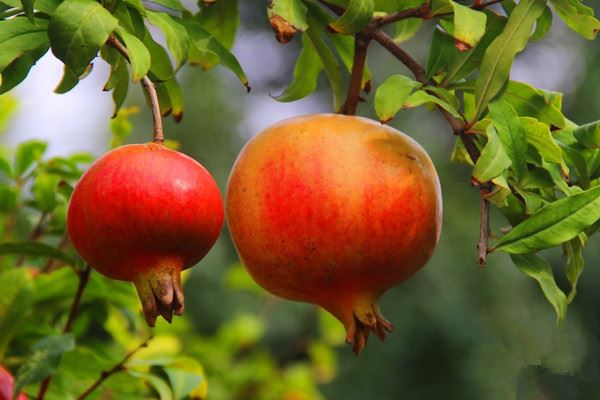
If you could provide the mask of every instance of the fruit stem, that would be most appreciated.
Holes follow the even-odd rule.
[[[141,82],[148,95],[151,107],[153,118],[153,142],[161,145],[164,141],[164,137],[161,114],[160,109],[160,105],[155,85],[147,75],[142,78]],[[127,61],[127,62],[131,63],[129,53],[126,47],[114,35],[110,35],[106,43],[120,52]]]

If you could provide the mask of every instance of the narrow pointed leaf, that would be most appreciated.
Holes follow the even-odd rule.
[[[506,89],[501,98],[512,105],[520,116],[531,117],[535,118],[549,125],[560,128],[564,128],[566,124],[565,118],[560,109],[555,106],[547,94],[540,90],[526,83],[515,81],[510,81]]]
[[[573,132],[573,134],[579,143],[590,149],[596,149],[600,148],[600,121],[596,121],[591,123],[583,125],[577,128]]]
[[[439,106],[454,116],[455,118],[462,119],[461,115],[458,112],[453,106],[446,102],[422,90],[420,90],[411,94],[404,103],[403,108],[407,109],[414,108],[420,106],[424,104],[434,104]]]
[[[539,284],[545,296],[554,309],[557,317],[557,322],[561,323],[564,319],[566,315],[567,305],[567,299],[564,293],[558,286],[555,281],[551,266],[542,258],[533,254],[526,254],[522,255],[511,255],[512,260],[516,267],[523,273],[536,280]]]
[[[0,243],[0,254],[14,254],[32,256],[46,257],[65,262],[70,265],[76,265],[76,261],[68,255],[52,246],[41,242],[29,241],[23,242],[8,242]]]
[[[186,59],[188,52],[188,45],[189,39],[186,29],[177,22],[169,14],[161,12],[156,12],[148,11],[146,15],[150,23],[160,29],[164,33],[169,50],[175,61],[177,69]]]
[[[423,22],[423,19],[419,18],[407,18],[400,21],[395,24],[395,32],[393,38],[396,43],[401,43],[413,37],[417,33]]]
[[[316,90],[319,76],[323,68],[323,65],[314,47],[307,35],[303,35],[302,40],[303,46],[296,62],[293,75],[293,80],[281,95],[275,97],[276,100],[283,102],[288,102],[297,100],[305,97],[312,93]]]
[[[553,14],[551,9],[547,5],[542,14],[536,22],[536,27],[534,32],[531,36],[530,41],[538,41],[542,39],[549,33],[552,26],[553,18]]]
[[[564,165],[565,170],[568,171],[564,162],[561,149],[554,139],[547,124],[540,122],[533,118],[525,117],[521,117],[520,120],[528,143],[535,147],[544,160],[548,162],[560,165]]]
[[[585,265],[585,260],[583,254],[583,250],[585,246],[584,234],[582,234],[568,242],[564,243],[563,248],[564,254],[566,257],[566,275],[571,287],[567,300],[571,301],[575,296],[577,292],[577,284]]]
[[[117,31],[119,35],[123,40],[126,47],[127,47],[131,63],[132,77],[132,82],[139,82],[149,71],[151,64],[151,57],[148,50],[142,41],[135,36],[127,32],[123,29],[118,29]]]
[[[291,41],[297,31],[305,31],[308,27],[307,14],[308,10],[305,4],[300,0],[272,0],[268,8],[268,13],[269,21],[273,30],[275,31],[277,39],[280,43],[284,44]]]
[[[239,0],[220,0],[212,5],[202,7],[198,19],[203,28],[207,31],[221,44],[228,49],[231,49],[234,43],[239,22]]]
[[[600,185],[574,195],[560,199],[543,208],[523,222],[518,225],[500,239],[494,249],[496,251],[503,251],[514,254],[531,253],[569,241],[575,237],[586,228],[597,222],[600,218]]]
[[[525,48],[535,21],[540,17],[544,10],[546,0],[522,0],[512,12],[503,31],[486,50],[482,63],[479,76],[476,82],[475,90],[476,104],[476,115],[478,118],[493,98],[498,94],[508,78],[512,63],[516,55]]]

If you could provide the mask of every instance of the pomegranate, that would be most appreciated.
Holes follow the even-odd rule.
[[[198,263],[215,243],[223,224],[224,212],[219,190],[213,178],[202,165],[188,156],[155,143],[122,146],[107,153],[96,161],[83,176],[73,191],[67,215],[67,225],[70,238],[78,252],[94,269],[111,278],[133,282],[141,301],[146,321],[150,326],[154,326],[157,316],[161,315],[170,323],[173,314],[182,315],[184,308],[184,298],[180,282],[181,271]]]
[[[10,372],[5,369],[1,364],[0,367],[0,400],[13,400],[14,383],[14,379]],[[22,392],[16,396],[15,400],[28,400],[27,396]]]
[[[441,225],[441,195],[439,181],[431,160],[419,144],[399,131],[364,118],[352,116],[320,114],[289,119],[271,126],[249,141],[238,157],[229,178],[226,211],[232,237],[241,260],[253,278],[269,292],[285,298],[319,304],[343,323],[347,333],[346,342],[353,344],[356,355],[362,350],[371,330],[383,341],[386,331],[392,332],[392,326],[381,314],[377,300],[386,290],[408,279],[428,261],[438,241]]]

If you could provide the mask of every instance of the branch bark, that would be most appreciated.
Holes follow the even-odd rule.
[[[102,371],[98,379],[75,400],[81,400],[85,398],[89,395],[96,389],[106,380],[111,376],[126,369],[125,364],[130,358],[143,348],[147,347],[148,343],[152,338],[152,335],[134,349],[125,355],[125,356],[122,360],[109,370]]]
[[[153,142],[160,144],[164,143],[164,136],[162,122],[162,118],[160,110],[160,105],[154,83],[150,79],[146,74],[141,82],[149,97],[153,118]],[[113,35],[110,35],[106,43],[120,52],[127,62],[131,63],[129,53],[126,47]]]
[[[488,247],[488,243],[490,230],[489,221],[489,202],[486,197],[489,194],[486,189],[480,188],[480,231],[479,240],[477,245],[478,253],[478,264],[480,269],[483,269],[485,266],[487,261]]]
[[[362,82],[366,61],[368,47],[370,43],[370,37],[362,33],[355,34],[355,42],[353,63],[346,101],[342,107],[341,113],[348,115],[355,115],[360,97],[360,93],[362,86]]]

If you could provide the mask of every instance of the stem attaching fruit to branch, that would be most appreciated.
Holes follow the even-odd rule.
[[[153,142],[161,145],[164,141],[164,138],[161,113],[160,110],[160,105],[155,86],[149,77],[145,74],[141,82],[148,95],[151,106],[153,118]],[[114,48],[121,53],[126,60],[130,63],[130,57],[127,49],[114,35],[110,35],[106,43]]]
[[[100,375],[96,381],[87,389],[79,396],[78,396],[76,400],[81,400],[85,398],[89,395],[96,389],[106,380],[111,376],[115,374],[126,370],[125,365],[127,361],[139,351],[143,348],[147,347],[148,343],[152,338],[152,336],[150,336],[139,345],[128,353],[125,356],[122,360],[109,370],[102,371]]]

